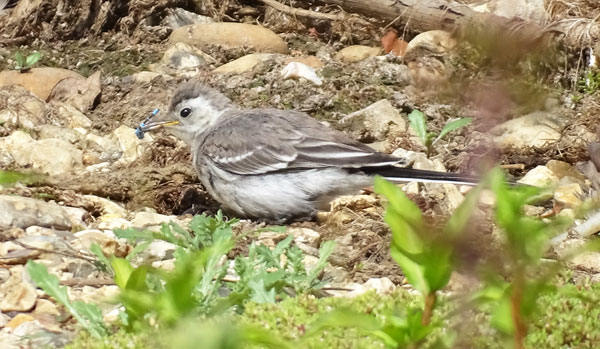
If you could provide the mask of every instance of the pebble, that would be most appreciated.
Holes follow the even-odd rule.
[[[580,206],[582,202],[581,198],[582,198],[584,193],[580,185],[576,183],[560,186],[554,190],[554,198],[557,202],[562,204],[568,207],[576,207]]]
[[[359,45],[353,45],[344,48],[337,52],[334,58],[339,61],[350,63],[361,61],[367,58],[376,56],[382,54],[382,49],[378,47],[374,47]]]
[[[524,116],[507,121],[492,128],[491,133],[497,136],[493,139],[498,145],[504,148],[522,148],[526,147],[541,148],[561,139],[561,133],[565,126],[565,119],[548,112],[539,111]]]
[[[539,165],[533,169],[528,172],[525,176],[517,181],[520,183],[538,187],[545,187],[555,185],[558,183],[559,179],[552,171],[545,166]]]
[[[28,134],[22,131],[14,131],[10,136],[0,139],[0,152],[5,152],[9,153],[17,164],[22,167],[31,167],[40,172],[53,176],[59,175],[71,172],[75,169],[82,166],[82,151],[70,143],[61,139],[52,138],[48,139],[35,140]]]
[[[269,53],[252,53],[254,54],[249,54],[237,59],[220,66],[213,70],[214,73],[233,73],[240,74],[245,73],[251,71],[256,67],[267,62],[272,59],[274,55]]]
[[[352,113],[341,119],[340,123],[345,126],[345,130],[354,138],[360,141],[365,142],[381,141],[387,139],[388,134],[394,131],[402,131],[406,130],[406,122],[396,108],[395,109],[389,100],[385,99],[376,102],[361,110]]]

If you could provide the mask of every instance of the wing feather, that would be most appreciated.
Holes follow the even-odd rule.
[[[226,171],[243,175],[259,174],[287,169],[330,167],[355,168],[396,164],[402,160],[387,154],[380,153],[361,143],[351,139],[339,131],[329,129],[306,114],[298,112],[273,109],[253,109],[233,111],[204,134],[198,150],[217,166]]]

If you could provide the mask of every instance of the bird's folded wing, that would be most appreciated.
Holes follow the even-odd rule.
[[[217,166],[225,171],[244,175],[259,174],[287,169],[334,167],[356,168],[368,166],[381,166],[395,164],[401,160],[389,155],[380,153],[365,145],[349,138],[340,132],[329,129],[307,115],[302,113],[270,109],[266,110],[256,110],[240,111],[240,115],[229,118],[212,129],[203,142],[199,150]]]

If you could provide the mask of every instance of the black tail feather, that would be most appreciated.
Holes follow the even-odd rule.
[[[476,176],[457,173],[449,173],[436,171],[415,169],[411,168],[406,168],[394,166],[383,166],[379,167],[364,167],[360,169],[367,174],[379,175],[389,180],[399,182],[409,182],[413,181],[422,182],[426,182],[449,183],[458,184],[477,185],[481,179],[480,177]]]

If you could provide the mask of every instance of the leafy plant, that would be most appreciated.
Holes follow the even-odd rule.
[[[437,299],[437,292],[446,286],[454,269],[454,248],[456,241],[465,229],[476,205],[480,192],[479,188],[472,190],[452,216],[439,234],[432,234],[435,230],[424,222],[421,211],[404,193],[400,188],[378,176],[375,180],[375,191],[388,199],[388,205],[384,218],[390,227],[392,234],[391,253],[392,257],[402,269],[408,281],[424,298],[424,308],[411,310],[402,314],[386,317],[382,323],[374,315],[352,314],[342,310],[328,315],[316,323],[317,330],[327,327],[352,325],[382,338],[388,347],[395,348],[420,344],[434,328],[432,318]],[[451,343],[445,343],[446,347]]]
[[[31,69],[33,65],[39,61],[42,55],[38,52],[34,52],[30,54],[25,57],[21,52],[16,52],[15,55],[16,64],[15,66],[15,70],[19,70],[22,73],[24,73]]]
[[[159,232],[139,231],[134,229],[114,230],[116,235],[138,244],[134,250],[143,250],[153,239],[161,239],[177,245],[175,268],[170,272],[161,271],[147,266],[132,267],[130,255],[125,258],[112,258],[108,260],[99,256],[101,263],[108,266],[114,276],[115,282],[121,289],[121,301],[125,310],[122,317],[124,323],[131,329],[150,323],[168,326],[177,324],[180,318],[194,315],[211,316],[232,308],[242,310],[244,302],[251,301],[273,303],[292,294],[308,292],[323,287],[318,277],[333,249],[334,242],[325,242],[320,250],[320,259],[310,272],[306,271],[303,252],[292,244],[294,236],[288,236],[272,250],[255,242],[249,246],[248,256],[237,256],[233,261],[227,256],[235,244],[232,226],[238,220],[225,220],[219,212],[215,218],[204,215],[195,216],[189,224],[189,230],[184,229],[174,222],[163,224]],[[233,265],[239,279],[234,282],[225,282],[227,268]],[[96,255],[102,255],[100,248],[95,246],[93,250]]]
[[[582,78],[578,82],[577,86],[579,91],[585,94],[592,94],[600,89],[600,70],[588,70]]]
[[[31,278],[35,283],[39,287],[47,294],[63,305],[84,328],[94,337],[99,338],[107,335],[108,332],[104,324],[101,310],[97,305],[85,303],[79,301],[71,302],[67,293],[66,287],[60,285],[57,277],[48,273],[46,267],[42,264],[29,260],[26,265],[27,270]]]
[[[524,186],[509,188],[501,170],[496,168],[489,175],[491,186],[496,198],[495,221],[504,233],[504,250],[507,255],[507,259],[510,275],[510,281],[506,282],[496,276],[488,277],[485,287],[473,297],[476,301],[492,304],[492,325],[502,333],[513,336],[515,348],[523,348],[528,326],[537,309],[537,301],[543,293],[553,292],[557,289],[549,282],[558,270],[559,263],[550,266],[541,264],[542,257],[547,250],[549,240],[560,230],[564,229],[568,222],[558,220],[547,222],[537,218],[528,216],[523,212],[523,207],[537,197],[541,191],[540,187]]]
[[[415,109],[408,116],[411,128],[415,131],[425,147],[426,147],[426,154],[428,158],[433,150],[433,145],[449,133],[457,130],[467,125],[472,122],[472,118],[462,118],[451,121],[448,122],[437,136],[433,133],[427,131],[425,113]]]

